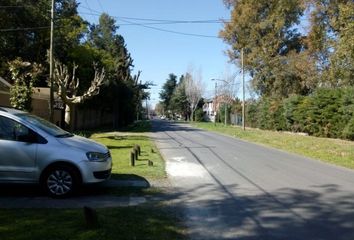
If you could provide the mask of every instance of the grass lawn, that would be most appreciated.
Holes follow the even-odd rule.
[[[12,239],[20,240],[31,239],[42,240],[89,239],[97,240],[133,239],[154,239],[158,240],[171,239],[186,239],[184,226],[178,211],[175,207],[171,207],[162,201],[149,202],[133,207],[121,207],[97,209],[99,225],[95,230],[86,228],[82,209],[4,209],[0,208],[0,239],[8,240]],[[166,178],[164,167],[164,162],[153,143],[148,137],[146,132],[150,131],[151,126],[149,122],[141,122],[117,132],[103,132],[99,133],[89,132],[79,133],[106,145],[111,151],[113,162],[112,178],[119,179],[135,179],[162,180]],[[156,188],[140,189],[142,188],[120,187],[107,189],[101,188],[86,190],[92,195],[139,196],[147,196],[161,194],[161,190]],[[141,146],[142,154],[135,167],[130,167],[130,151],[136,143]],[[154,161],[154,166],[148,166],[147,159]]]
[[[178,223],[180,218],[176,217],[174,213],[169,211],[166,207],[156,206],[141,206],[135,207],[100,209],[97,210],[99,226],[93,229],[89,229],[85,226],[84,215],[82,209],[72,209],[68,210],[58,209],[0,209],[0,233],[1,239],[6,240],[14,239],[19,240],[26,240],[30,239],[43,240],[80,240],[98,240],[135,239],[172,239],[186,239],[184,235],[184,230],[180,228]]]
[[[225,134],[248,141],[257,143],[294,153],[340,166],[354,169],[354,142],[337,139],[322,138],[278,132],[255,129],[247,129],[244,132],[241,127],[225,126],[222,124],[218,124],[214,127],[214,123],[193,123],[194,126],[200,128]]]
[[[135,125],[128,129],[124,129],[124,131],[116,132],[111,132],[95,133],[90,136],[90,138],[105,145],[110,149],[113,161],[112,177],[113,179],[136,178],[142,177],[147,179],[154,180],[166,178],[165,165],[163,160],[156,148],[154,142],[149,139],[146,132],[150,131],[150,123],[146,122],[142,122]],[[130,154],[135,144],[141,145],[141,155],[135,163],[135,167],[130,166]],[[148,160],[153,161],[153,166],[148,166]]]

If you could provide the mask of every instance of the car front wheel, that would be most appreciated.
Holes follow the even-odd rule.
[[[59,165],[50,168],[44,175],[42,181],[42,185],[45,189],[48,194],[53,197],[60,198],[66,197],[72,194],[76,189],[79,183],[78,175],[74,169],[68,166],[63,165]]]

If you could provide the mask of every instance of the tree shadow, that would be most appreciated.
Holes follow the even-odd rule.
[[[190,227],[190,234],[193,239],[234,239],[249,240],[253,239],[278,240],[301,240],[305,239],[318,240],[354,240],[354,193],[345,192],[336,185],[325,185],[315,186],[315,190],[307,190],[291,188],[285,188],[261,194],[247,193],[237,185],[226,185],[221,187],[211,183],[189,189],[181,188],[166,197],[182,207],[187,222]]]

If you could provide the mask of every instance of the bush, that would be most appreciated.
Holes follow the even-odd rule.
[[[200,122],[204,121],[204,114],[203,110],[199,108],[200,109],[196,109],[194,115],[195,121]]]
[[[342,135],[343,138],[351,140],[354,140],[354,117],[352,117],[350,121],[348,123],[343,130]]]
[[[325,137],[353,139],[354,131],[354,87],[349,88],[329,89],[324,88],[316,90],[312,95],[306,96],[293,95],[286,99],[281,100],[269,98],[262,98],[256,101],[248,102],[246,111],[247,115],[246,122],[247,126],[273,130],[287,130],[297,132],[305,132],[311,135]]]

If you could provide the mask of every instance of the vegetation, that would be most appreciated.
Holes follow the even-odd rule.
[[[139,178],[143,177],[149,180],[164,179],[166,176],[165,165],[163,160],[153,143],[146,134],[146,132],[150,131],[151,125],[147,122],[141,122],[126,129],[122,129],[129,132],[110,132],[96,133],[90,136],[90,138],[105,145],[110,149],[113,161],[112,178],[117,179],[122,179],[139,177]],[[135,167],[130,166],[130,154],[136,143],[141,146],[141,155],[136,162]],[[148,166],[148,160],[153,161],[153,166]]]
[[[181,217],[174,206],[168,206],[162,201],[150,201],[145,204],[133,207],[122,207],[97,209],[99,226],[90,229],[85,226],[85,219],[82,209],[0,209],[0,219],[1,223],[0,232],[2,239],[91,239],[162,239],[186,239],[184,226]],[[107,145],[111,151],[113,162],[112,179],[120,179],[141,180],[142,178],[150,180],[163,180],[166,176],[164,169],[164,163],[152,141],[146,136],[146,132],[150,131],[151,126],[149,122],[143,121],[123,128],[118,132],[103,131],[102,133],[82,132],[80,134]],[[95,188],[90,185],[90,190],[85,188],[82,193],[96,194],[109,194],[117,196],[148,196],[162,193],[157,189],[123,188]],[[134,144],[139,144],[142,150],[142,154],[135,167],[129,166],[130,161],[129,156]],[[147,165],[147,158],[155,163],[152,167]]]
[[[208,130],[218,132],[238,138],[283,150],[333,164],[349,168],[354,169],[354,142],[347,141],[336,139],[321,138],[309,136],[304,136],[296,134],[292,134],[281,132],[268,131],[257,129],[248,129],[244,132],[241,127],[225,126],[222,124],[217,124],[216,126],[212,123],[194,123],[194,126]]]
[[[242,0],[238,1],[230,0],[225,0],[226,5],[232,9],[231,21],[226,24],[220,35],[230,46],[229,53],[230,60],[235,61],[240,65],[240,53],[243,48],[245,55],[245,69],[249,71],[252,77],[252,87],[261,96],[280,98],[288,97],[293,94],[308,95],[320,86],[333,87],[345,87],[353,85],[354,27],[353,23],[354,3],[350,0],[335,0],[331,1],[323,0],[296,0],[292,1],[262,0]],[[309,16],[309,31],[300,31],[304,16]]]
[[[220,35],[230,46],[228,53],[230,59],[240,65],[241,51],[244,50],[244,64],[246,71],[250,72],[252,89],[258,96],[247,101],[247,107],[246,122],[248,126],[264,129],[303,132],[316,136],[349,139],[354,140],[353,118],[354,40],[354,26],[352,17],[354,13],[354,2],[349,0],[296,0],[292,1],[260,0],[223,0],[232,12],[231,21],[226,24]],[[301,31],[302,25],[306,23],[307,31]],[[241,114],[240,110],[234,109],[237,114]]]
[[[28,62],[24,62],[19,58],[9,62],[9,69],[11,73],[12,80],[14,81],[13,87],[10,90],[10,102],[12,106],[18,109],[23,110],[31,111],[32,107],[32,98],[31,98],[33,91],[33,86],[37,80],[37,76],[41,73],[42,69],[41,65],[35,64],[37,63],[32,64]]]
[[[76,79],[81,79],[76,91],[78,97],[85,94],[91,85],[91,79],[95,79],[95,72],[92,67],[94,63],[98,69],[105,69],[105,85],[101,87],[100,94],[94,97],[80,107],[85,108],[94,108],[100,111],[113,113],[112,121],[115,128],[126,125],[141,117],[141,100],[148,98],[149,94],[145,91],[152,83],[139,81],[139,74],[133,76],[133,60],[127,48],[123,37],[118,32],[118,27],[113,18],[106,14],[101,15],[97,24],[91,24],[83,20],[79,15],[77,11],[78,4],[76,0],[55,0],[54,42],[54,58],[68,68],[68,72],[72,72],[75,68]],[[0,8],[0,55],[2,59],[0,66],[0,75],[16,86],[15,95],[22,94],[25,102],[31,92],[29,84],[26,84],[27,94],[22,89],[25,83],[17,84],[11,76],[11,62],[19,58],[33,66],[37,64],[43,66],[43,71],[37,75],[37,81],[30,82],[32,87],[48,87],[49,65],[47,59],[47,52],[49,48],[50,28],[50,17],[51,1],[46,0],[30,1],[4,0],[1,5],[10,7]],[[74,85],[72,78],[68,78],[68,84]],[[14,103],[15,108],[19,105]]]
[[[247,111],[246,120],[247,126],[263,129],[298,132],[303,132],[312,135],[322,137],[340,138],[354,140],[354,130],[353,126],[354,112],[354,88],[341,88],[335,89],[321,88],[316,90],[313,94],[306,96],[294,95],[288,98],[280,100],[275,98],[268,98],[264,97],[256,101],[249,101],[247,104]]]
[[[14,239],[18,240],[33,239],[41,240],[50,239],[70,239],[74,240],[89,239],[95,240],[104,239],[108,240],[112,239],[172,239],[187,239],[184,235],[185,230],[180,219],[165,206],[161,205],[154,206],[146,205],[147,206],[101,209],[97,210],[99,226],[93,229],[86,228],[82,209],[15,209],[0,209],[0,219],[1,223],[0,234],[3,239]]]
[[[176,115],[182,116],[184,120],[193,120],[191,121],[202,119],[200,116],[200,111],[202,111],[203,100],[202,96],[204,88],[200,73],[195,73],[192,67],[186,74],[181,76],[177,84],[177,76],[173,74],[170,74],[164,85],[160,95],[161,102],[157,105],[157,110],[160,115],[166,115],[171,118],[175,118]],[[195,116],[195,112],[198,112],[199,116],[197,117]]]

